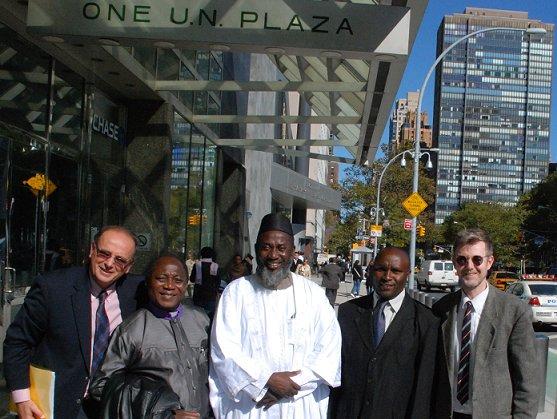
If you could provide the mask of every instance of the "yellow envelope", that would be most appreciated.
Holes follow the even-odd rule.
[[[46,419],[54,419],[54,400],[55,378],[55,374],[53,371],[43,368],[31,365],[30,368],[30,395],[31,399],[44,414]],[[10,412],[17,413],[16,407],[12,400],[10,400],[9,406]]]

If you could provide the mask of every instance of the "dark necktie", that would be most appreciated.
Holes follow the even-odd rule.
[[[374,320],[374,326],[373,343],[375,348],[377,348],[382,339],[385,332],[385,320],[384,309],[388,301],[386,300],[379,299],[374,310],[373,318]]]
[[[96,313],[96,318],[94,339],[91,372],[91,377],[102,363],[107,348],[110,336],[109,320],[105,308],[105,303],[107,294],[105,290],[98,295],[99,303]]]
[[[472,304],[469,300],[465,305],[465,311],[462,324],[461,335],[461,343],[458,374],[457,379],[457,400],[463,405],[469,400],[469,370],[471,347],[471,328],[472,308]]]

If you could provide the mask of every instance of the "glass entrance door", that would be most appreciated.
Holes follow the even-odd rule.
[[[44,253],[44,231],[46,213],[45,208],[44,191],[40,190],[42,176],[46,175],[47,156],[48,150],[43,139],[7,125],[0,123],[0,200],[5,203],[0,211],[0,263],[1,295],[0,302],[2,306],[0,322],[2,326],[2,336],[21,304],[27,288],[39,270]]]

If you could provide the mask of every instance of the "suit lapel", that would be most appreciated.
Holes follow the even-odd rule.
[[[88,272],[85,268],[84,274],[82,277],[77,279],[74,285],[74,292],[71,296],[71,300],[74,316],[74,320],[76,325],[81,352],[86,370],[89,370],[90,366],[91,350],[91,319],[90,280]]]
[[[129,298],[129,287],[124,287],[124,281],[126,280],[126,276],[121,277],[116,285],[116,289],[118,297],[121,312],[121,316],[124,321],[130,314],[132,314],[136,309],[136,302],[135,298]]]
[[[452,378],[454,374],[454,338],[455,334],[458,306],[461,299],[461,290],[452,295],[451,299],[448,303],[449,306],[446,314],[446,318],[442,324],[442,329],[444,349],[446,358],[447,368],[450,383],[452,384]]]
[[[485,362],[496,333],[495,320],[499,315],[500,308],[499,305],[499,301],[496,289],[489,284],[490,289],[482,312],[475,338],[474,352],[475,360],[475,368],[482,368]]]
[[[372,313],[373,303],[373,294],[366,297],[369,299],[363,307],[358,307],[359,315],[355,317],[354,321],[355,321],[357,330],[358,330],[366,348],[370,351],[374,351],[374,349],[372,344],[373,340]]]

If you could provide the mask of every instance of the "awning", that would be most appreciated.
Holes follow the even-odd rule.
[[[192,0],[188,11],[180,0],[159,0],[155,2],[132,0],[116,0],[109,2],[76,2],[72,0],[29,0],[28,7],[18,0],[5,0],[0,5],[0,13],[4,22],[72,68],[81,70],[81,74],[92,73],[90,78],[127,98],[160,98],[174,104],[178,112],[217,145],[246,148],[279,154],[361,164],[374,158],[413,43],[428,0],[404,0],[368,1],[252,0]],[[283,76],[284,80],[213,81],[200,78],[193,80],[161,80],[151,74],[134,59],[129,47],[145,45],[179,51],[184,47],[236,52],[256,52],[268,54]],[[226,115],[198,114],[179,100],[180,93],[197,91],[226,92],[300,92],[311,105],[312,115]],[[220,138],[211,127],[215,124],[299,124],[326,124],[330,130],[330,138]],[[313,152],[308,146],[327,146],[332,150],[343,148],[348,151],[340,156]],[[102,72],[91,72],[91,57],[102,61]]]

